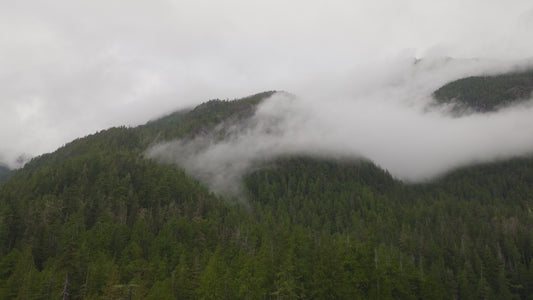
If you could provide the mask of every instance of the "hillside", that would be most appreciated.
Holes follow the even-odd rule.
[[[253,115],[256,106],[260,101],[273,95],[276,91],[269,91],[232,101],[215,99],[202,104],[191,110],[179,111],[150,122],[135,129],[141,135],[143,142],[152,143],[179,138],[191,138],[201,133],[211,132],[219,123],[230,121],[234,122],[248,118]]]
[[[530,99],[533,88],[533,71],[514,73],[492,76],[475,76],[459,79],[446,84],[434,92],[433,97],[440,103],[448,103],[452,102],[466,107],[478,112],[491,112],[503,107],[525,100]]]
[[[7,180],[9,177],[11,170],[8,168],[0,164],[0,183],[1,183]]]
[[[253,169],[244,178],[246,202],[216,196],[178,167],[162,165],[145,157],[144,151],[153,143],[178,138],[188,139],[216,130],[223,137],[224,123],[240,122],[252,116],[257,104],[274,92],[268,92],[233,101],[212,100],[193,109],[175,113],[135,128],[112,128],[74,141],[52,153],[35,158],[0,187],[0,299],[45,299],[62,297],[73,299],[292,299],[300,298],[325,299],[528,299],[533,293],[533,189],[533,158],[523,158],[459,169],[429,184],[406,185],[369,161],[359,160],[319,159],[306,156],[279,157]]]

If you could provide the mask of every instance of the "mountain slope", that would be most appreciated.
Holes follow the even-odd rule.
[[[268,91],[233,101],[211,100],[198,106],[191,110],[179,111],[154,121],[148,122],[146,125],[136,128],[143,140],[149,144],[162,141],[180,138],[191,138],[201,133],[205,133],[213,130],[215,126],[221,123],[231,121],[236,122],[251,117],[253,114],[257,105],[263,100],[273,95],[276,91]]]
[[[0,188],[0,298],[58,298],[66,292],[73,299],[114,299],[131,297],[137,299],[257,299],[294,298],[345,299],[526,298],[533,293],[533,224],[532,205],[533,159],[525,158],[459,169],[430,184],[405,185],[369,161],[320,159],[304,156],[280,157],[250,170],[244,177],[247,202],[238,202],[216,196],[177,167],[161,165],[145,157],[143,152],[153,143],[175,138],[190,139],[207,132],[225,130],[221,124],[243,121],[252,115],[258,102],[273,94],[269,92],[235,101],[210,101],[191,110],[179,112],[136,128],[113,128],[74,141],[52,153],[35,158]]]
[[[1,183],[5,181],[9,178],[11,170],[8,168],[0,164],[0,183]]]
[[[456,80],[449,83],[443,86],[434,92],[434,96],[438,103],[447,103],[454,102],[460,105],[463,105],[477,112],[490,112],[517,102],[529,99],[533,90],[533,71],[506,74],[494,76],[474,76]]]

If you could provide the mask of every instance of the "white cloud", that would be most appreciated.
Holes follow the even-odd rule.
[[[447,112],[447,108],[434,105],[431,94],[438,86],[458,76],[502,70],[501,63],[470,60],[424,60],[416,64],[402,60],[386,64],[387,68],[359,71],[359,76],[366,76],[366,84],[370,88],[338,89],[334,85],[319,92],[311,88],[300,98],[277,93],[261,105],[250,121],[233,128],[232,134],[222,140],[213,139],[211,135],[198,137],[191,141],[172,141],[158,145],[148,151],[148,155],[167,163],[175,163],[185,168],[189,173],[210,186],[213,191],[220,193],[238,194],[240,177],[258,163],[285,154],[302,154],[322,157],[361,158],[369,159],[386,169],[395,177],[408,182],[418,182],[431,179],[455,168],[465,165],[533,154],[533,103],[529,102],[504,109],[496,113],[472,114],[458,118]]]
[[[54,1],[53,5],[47,2],[23,0],[0,2],[0,140],[0,153],[10,157],[22,152],[37,154],[52,150],[75,137],[87,134],[112,125],[136,125],[170,110],[198,103],[213,98],[236,98],[264,90],[281,89],[299,94],[310,89],[328,91],[333,85],[343,90],[356,90],[372,80],[360,76],[359,69],[386,68],[386,62],[408,53],[415,56],[444,56],[510,59],[527,58],[533,51],[533,43],[529,37],[533,25],[529,19],[533,6],[529,1],[391,1],[246,1],[164,0],[148,1]],[[32,121],[24,120],[12,112],[32,103],[37,98],[41,104],[32,113]]]

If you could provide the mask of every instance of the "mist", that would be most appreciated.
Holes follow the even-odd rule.
[[[528,58],[533,52],[533,43],[530,38],[533,27],[533,4],[529,0],[503,1],[482,0],[410,1],[377,0],[369,2],[340,0],[324,1],[254,1],[230,0],[222,2],[200,0],[106,1],[101,0],[55,1],[53,6],[37,1],[0,1],[0,162],[15,168],[23,165],[24,158],[52,151],[74,139],[114,126],[136,126],[175,110],[196,105],[211,99],[233,99],[267,90],[285,90],[297,95],[304,107],[317,107],[322,100],[342,109],[341,102],[360,102],[373,97],[392,102],[426,101],[422,97],[430,92],[402,85],[402,80],[411,81],[412,72],[425,72],[408,67],[414,58],[433,59],[443,57],[513,60]],[[397,90],[401,93],[412,91],[413,97],[391,95]],[[430,88],[419,75],[417,84],[426,89]],[[432,83],[439,81],[432,75]],[[377,105],[366,109],[377,110]]]
[[[437,105],[431,95],[433,91],[449,81],[476,74],[494,74],[530,67],[530,61],[522,61],[517,64],[507,62],[437,58],[419,60],[400,58],[380,66],[353,71],[344,78],[320,85],[309,85],[309,89],[302,89],[299,94],[277,93],[259,105],[254,115],[246,122],[225,125],[230,133],[222,140],[206,133],[191,140],[176,140],[154,146],[148,152],[148,156],[166,163],[173,163],[182,167],[190,174],[209,186],[215,193],[237,195],[240,191],[240,181],[243,175],[262,163],[282,155],[304,155],[324,158],[367,159],[387,170],[396,178],[408,183],[429,181],[458,167],[533,154],[533,108],[531,100],[490,113],[472,113],[459,116],[451,113],[453,105]]]

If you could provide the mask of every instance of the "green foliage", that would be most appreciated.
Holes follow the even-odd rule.
[[[1,184],[9,179],[9,178],[12,174],[12,171],[8,168],[0,164],[0,184]]]
[[[524,158],[456,170],[432,183],[406,186],[370,162],[315,159],[308,157],[283,157],[267,163],[245,176],[247,202],[241,204],[216,197],[180,169],[160,165],[142,156],[149,136],[180,136],[214,128],[215,124],[250,114],[261,97],[251,99],[230,102],[212,101],[188,113],[180,113],[138,128],[113,128],[72,142],[53,153],[36,158],[0,187],[0,299],[52,299],[67,295],[72,299],[305,299],[429,299],[526,298],[533,294],[533,189],[533,158]]]
[[[509,104],[530,98],[533,90],[533,71],[519,73],[513,73],[495,76],[473,76],[451,82],[445,85],[434,92],[434,96],[439,103],[447,103],[453,101],[479,112],[494,111]]]
[[[210,132],[219,124],[225,122],[237,122],[252,116],[255,111],[256,106],[263,100],[273,95],[276,91],[270,91],[261,93],[237,100],[211,100],[200,105],[191,110],[187,110],[179,111],[137,128],[142,141],[147,145],[153,143],[178,138],[191,138],[198,134]]]

